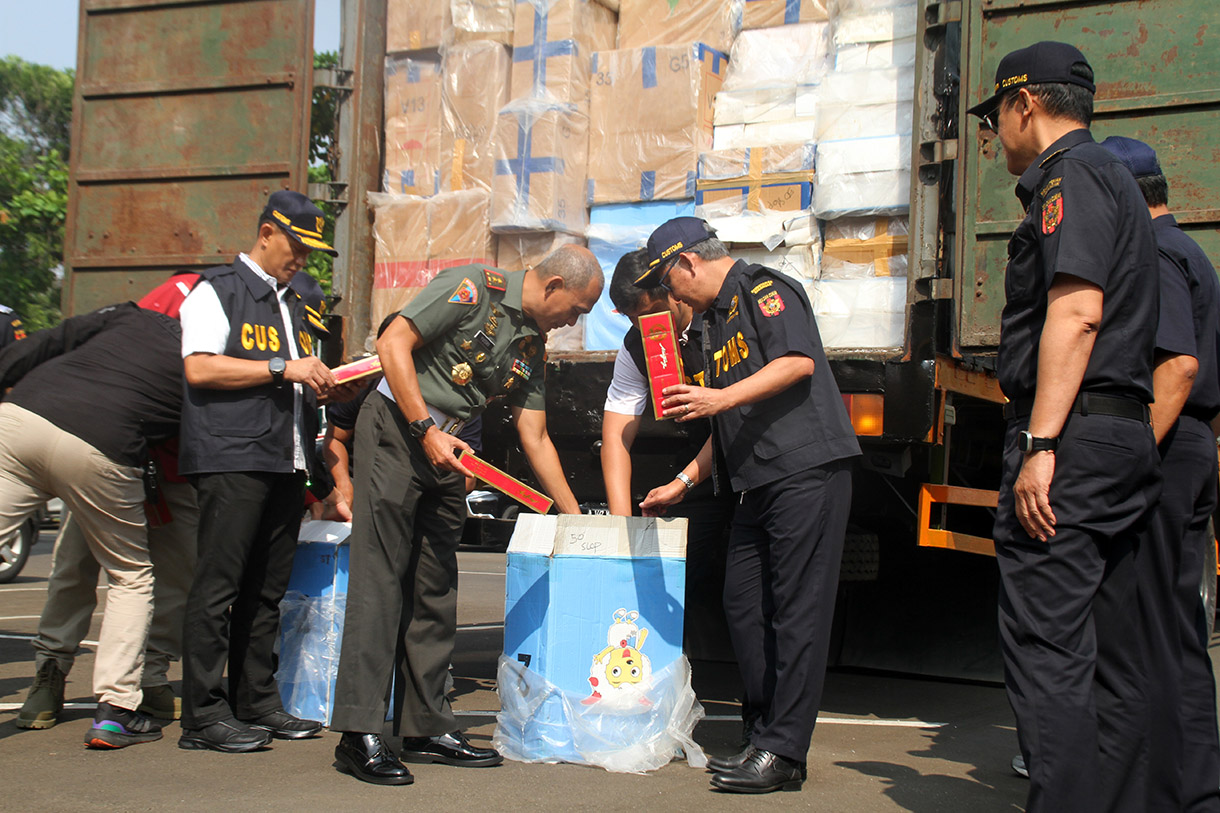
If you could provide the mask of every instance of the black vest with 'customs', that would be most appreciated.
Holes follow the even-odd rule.
[[[181,474],[247,471],[290,473],[294,471],[294,439],[293,388],[287,380],[279,387],[269,384],[234,390],[204,389],[187,385],[182,417],[180,465]],[[211,283],[229,320],[230,332],[224,355],[242,359],[269,360],[274,357],[292,359],[275,290],[238,259],[230,266],[211,267],[201,275]],[[290,289],[285,296],[299,353],[302,357],[312,351],[312,338],[306,323],[304,303],[295,291]],[[305,386],[302,409],[307,413],[315,408],[313,390]],[[304,449],[308,460],[311,450]]]

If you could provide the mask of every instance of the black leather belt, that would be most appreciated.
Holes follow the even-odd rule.
[[[1147,405],[1132,399],[1087,392],[1079,394],[1072,406],[1072,412],[1086,416],[1092,414],[1126,418],[1149,424],[1149,409]],[[1028,417],[1032,411],[1033,398],[1024,398],[1009,402],[1004,405],[1003,413],[1006,420],[1010,420]]]

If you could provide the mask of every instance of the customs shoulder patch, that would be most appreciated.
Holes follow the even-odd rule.
[[[738,299],[737,295],[734,295],[731,301],[729,313],[726,318],[726,324],[734,319],[738,314]]]
[[[774,290],[757,300],[760,309],[765,316],[769,318],[777,315],[785,310],[785,304],[778,290]]]
[[[453,303],[469,305],[475,305],[478,301],[478,290],[475,284],[468,278],[465,277],[448,300],[449,303]]]
[[[754,286],[751,290],[751,294],[757,294],[766,289],[767,288],[772,286],[773,282],[772,280],[768,279]]]
[[[494,270],[488,268],[484,268],[485,284],[490,289],[502,292],[506,290],[506,281],[504,275]]]
[[[1063,220],[1064,214],[1063,196],[1061,192],[1056,192],[1043,202],[1041,221],[1042,234],[1049,235],[1054,233]]]

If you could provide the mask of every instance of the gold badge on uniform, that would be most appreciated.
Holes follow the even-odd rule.
[[[464,387],[469,382],[472,377],[473,373],[472,369],[468,363],[463,362],[453,366],[451,372],[451,378],[454,383]]]
[[[519,351],[527,360],[532,358],[537,353],[537,348],[531,339],[527,337],[521,340],[518,345]]]
[[[482,363],[486,358],[486,354],[480,351],[475,357],[477,363]]]
[[[461,349],[465,351],[470,351],[472,348],[472,344],[469,340],[465,340],[460,343]]]
[[[507,379],[504,384],[504,390],[512,390],[516,383],[517,379],[511,374]]]

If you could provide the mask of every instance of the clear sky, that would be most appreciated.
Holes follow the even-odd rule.
[[[75,67],[78,26],[78,0],[0,0],[0,55],[16,55],[27,61],[59,68]],[[316,13],[315,26],[315,51],[337,51],[339,47],[340,0],[315,0]]]

